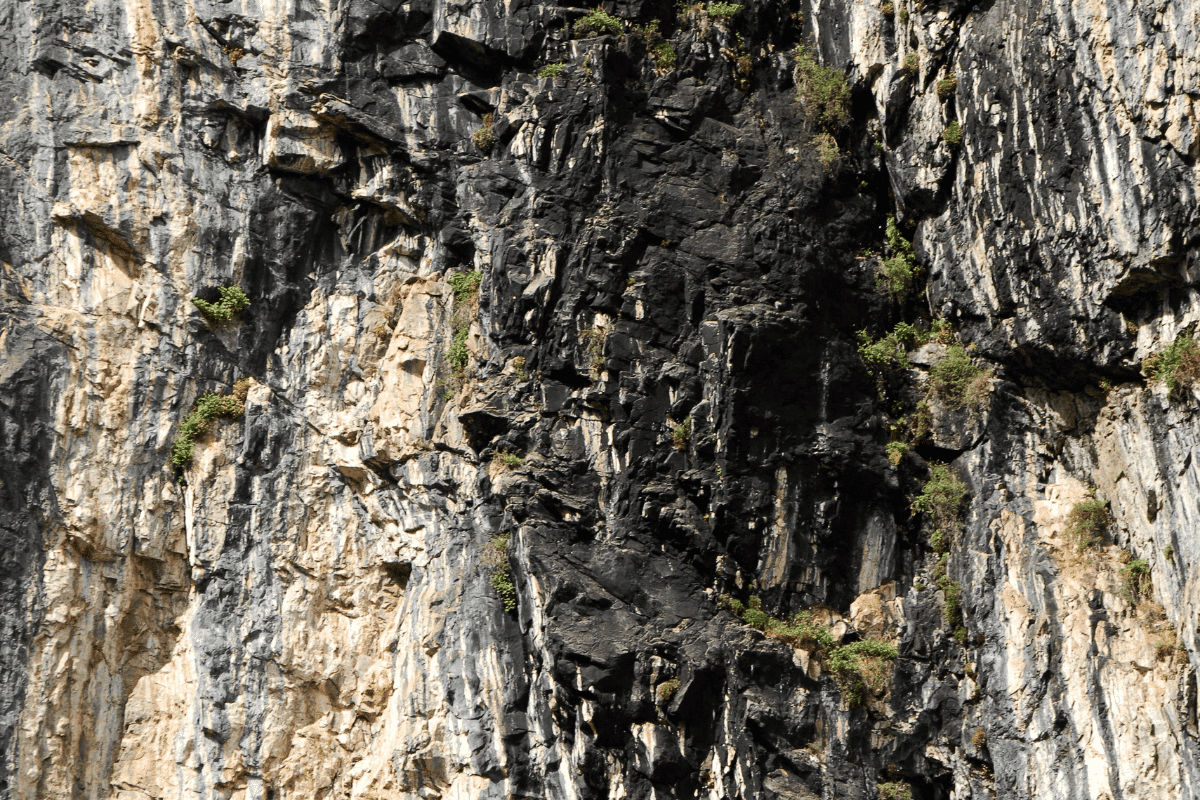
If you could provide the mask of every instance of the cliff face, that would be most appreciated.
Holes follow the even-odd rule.
[[[621,34],[570,27],[590,10],[520,2],[68,3],[38,0],[5,8],[0,187],[0,798],[79,798],[873,798],[904,783],[916,798],[1193,798],[1200,790],[1196,679],[1200,493],[1195,392],[1145,380],[1139,365],[1197,322],[1199,11],[1190,1],[1014,3],[753,3],[730,17],[652,2],[609,5]],[[838,643],[875,638],[898,646],[880,681],[855,695],[824,647],[762,634],[728,607],[754,598],[776,619],[808,609]],[[848,119],[831,122],[796,96],[796,45],[849,77]],[[867,371],[858,337],[945,319],[954,334],[910,350],[901,369]],[[967,493],[956,523],[932,544],[930,516],[911,510],[932,462],[946,462]],[[249,377],[244,411],[218,418],[181,468],[170,461],[185,418],[205,392],[228,394]],[[982,401],[961,410],[926,390],[956,340],[984,372]],[[887,215],[897,215],[924,271],[912,292],[886,292],[878,281]],[[1104,499],[1113,518],[1100,544],[1079,551],[1068,518],[1089,497]],[[218,325],[190,301],[241,286],[250,308]],[[1130,592],[1130,564],[1144,563],[1149,578]]]

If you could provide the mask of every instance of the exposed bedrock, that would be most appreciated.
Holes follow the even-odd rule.
[[[614,30],[582,8],[515,2],[35,2],[7,6],[0,44],[0,454],[0,797],[19,799],[564,798],[871,799],[906,790],[920,800],[1193,798],[1200,790],[1196,681],[1200,490],[1196,391],[1146,379],[1140,365],[1197,324],[1200,7],[1188,2],[756,3],[733,12],[655,2],[608,3]],[[796,95],[796,45],[848,78],[847,119],[831,122]],[[936,318],[954,328],[882,376],[858,350],[904,321],[925,332]],[[913,242],[921,271],[911,292],[887,292],[879,279],[889,215]],[[942,530],[911,504],[939,463],[966,489],[953,529]],[[244,408],[218,416],[180,468],[171,454],[200,397],[244,391]],[[896,646],[857,690],[837,668],[833,648],[864,640]],[[937,391],[939,365],[955,351],[984,370],[966,407]],[[829,642],[760,633],[744,606],[779,620],[804,611]],[[1094,545],[1080,549],[1071,512],[1098,499],[1112,519]],[[223,324],[199,310],[226,286],[241,287],[251,306]]]

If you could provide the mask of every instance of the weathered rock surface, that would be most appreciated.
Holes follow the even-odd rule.
[[[0,798],[176,798],[877,798],[879,782],[905,781],[918,798],[1193,798],[1200,790],[1195,663],[1199,650],[1197,399],[1144,382],[1137,365],[1197,320],[1199,9],[1185,0],[893,4],[760,2],[723,21],[658,2],[617,2],[627,35],[570,38],[584,9],[516,2],[133,3],[37,1],[5,9],[0,129]],[[892,414],[856,351],[856,333],[930,316],[946,318],[995,373],[985,405],[968,411],[931,403],[929,437],[893,466],[885,451]],[[889,637],[901,652],[883,690],[851,705],[817,654],[763,636],[717,605],[722,594],[755,595],[777,616],[815,607],[839,638]],[[949,461],[970,499],[944,567],[962,585],[965,637],[953,637],[924,518],[910,512],[930,460]],[[792,49],[801,41],[851,78],[851,120],[837,131],[841,162],[821,164],[811,112],[795,101]],[[927,274],[926,296],[898,302],[878,289],[875,270],[889,212],[909,226]],[[252,378],[244,416],[218,421],[183,471],[170,467],[170,448],[197,396]],[[1111,502],[1112,540],[1082,557],[1064,532],[1068,513],[1091,491]],[[190,301],[233,283],[246,290],[252,306],[226,325],[210,325]],[[1131,603],[1123,590],[1121,551],[1150,562],[1153,602]],[[678,59],[660,70],[633,26],[655,19]],[[489,565],[504,535],[517,608],[506,613]],[[478,269],[478,298],[457,302],[446,277]],[[961,122],[962,144],[943,140],[951,119]],[[447,356],[456,342],[468,352],[460,372]],[[536,77],[546,63],[567,64],[561,77]]]

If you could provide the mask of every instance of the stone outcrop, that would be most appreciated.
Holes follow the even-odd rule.
[[[513,2],[174,3],[37,1],[8,7],[0,43],[0,513],[0,797],[247,800],[306,798],[878,798],[881,785],[904,786],[917,798],[1190,798],[1200,791],[1196,666],[1200,625],[1196,392],[1146,380],[1139,366],[1195,324],[1200,9],[1188,2],[754,3],[730,15],[636,0],[608,5],[623,33],[575,26],[591,9]],[[754,596],[775,619],[806,611],[836,643],[888,641],[899,653],[859,698],[831,665],[829,647],[762,633],[730,609]],[[801,45],[848,80],[847,120],[831,125],[795,94],[795,48]],[[250,378],[244,413],[217,418],[184,467],[171,465],[172,445],[198,398]],[[914,349],[903,368],[869,371],[858,346],[906,321],[926,332],[935,317],[953,325],[951,338]],[[967,492],[957,523],[936,546],[929,516],[912,510],[933,462],[946,463]],[[887,292],[878,279],[889,214],[913,240],[921,271],[913,292]],[[952,341],[986,370],[981,401],[963,406],[932,388]],[[1081,550],[1068,528],[1073,508],[1100,497],[1113,517],[1101,543]],[[192,301],[238,285],[251,307],[224,324],[206,318]],[[1130,559],[1147,563],[1149,582],[1130,593]]]

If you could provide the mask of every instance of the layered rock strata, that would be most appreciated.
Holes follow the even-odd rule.
[[[5,12],[0,182],[0,796],[7,798],[800,798],[872,798],[903,785],[917,798],[1189,798],[1198,792],[1196,649],[1196,394],[1145,380],[1138,366],[1196,323],[1198,10],[1187,2],[942,3],[760,2],[733,12],[649,2],[610,3],[618,29],[573,27],[590,9],[511,2],[68,4],[39,0]],[[930,345],[882,388],[858,354],[859,336],[943,318],[992,376],[979,406],[927,405],[929,431],[901,458],[888,458],[898,398],[918,398],[945,345]],[[757,597],[773,617],[810,609],[841,643],[876,637],[899,647],[882,685],[854,703],[817,648],[763,636],[721,599]],[[968,497],[944,561],[930,546],[928,518],[911,510],[932,461],[948,462]],[[795,95],[795,47],[849,78],[848,120],[831,127]],[[182,421],[204,392],[225,392],[251,378],[244,414],[218,420],[181,470],[169,460]],[[885,292],[877,279],[889,213],[911,234],[924,273],[907,296]],[[1066,528],[1073,508],[1099,496],[1115,519],[1104,542],[1081,553]],[[231,284],[245,289],[251,307],[220,325],[193,304]],[[1128,559],[1148,562],[1149,596],[1129,595]],[[962,587],[961,634],[937,577]]]

